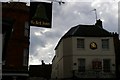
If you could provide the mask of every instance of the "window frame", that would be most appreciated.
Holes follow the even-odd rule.
[[[85,72],[86,71],[86,59],[85,58],[80,58],[78,59],[78,70],[79,72]],[[82,60],[83,62],[81,62]],[[84,64],[84,65],[81,65]],[[83,62],[85,62],[83,63]],[[81,63],[82,63],[82,64]]]
[[[101,46],[102,48],[103,49],[109,49],[109,39],[103,39],[101,40],[102,44]]]
[[[111,59],[107,59],[103,59],[103,69],[104,72],[110,72],[111,70]],[[109,61],[109,67],[104,66],[105,65],[107,64],[104,64],[105,62],[104,61],[106,61],[104,60]],[[106,62],[107,63],[108,66],[108,62]]]
[[[77,38],[77,48],[80,49],[85,49],[85,39],[81,38]]]

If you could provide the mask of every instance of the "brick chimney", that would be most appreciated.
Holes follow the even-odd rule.
[[[102,21],[100,19],[96,21],[95,25],[101,28],[103,28],[102,23]]]

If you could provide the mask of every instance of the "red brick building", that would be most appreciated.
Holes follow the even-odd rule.
[[[26,6],[26,3],[18,2],[13,2],[9,3],[2,3],[2,28],[3,42],[3,46],[2,61],[3,65],[1,66],[3,66],[2,73],[2,80],[25,80],[28,76],[28,65],[29,49],[29,43],[30,45],[29,38],[30,38],[29,35],[30,30],[29,21],[29,6]]]

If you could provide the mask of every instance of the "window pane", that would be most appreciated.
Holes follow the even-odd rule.
[[[77,48],[84,48],[84,39],[77,39]]]
[[[109,39],[102,39],[102,48],[104,49],[108,49],[109,47]]]
[[[85,59],[78,59],[78,71],[83,72],[85,71]]]
[[[106,72],[110,72],[110,59],[104,59],[103,62],[103,71]]]

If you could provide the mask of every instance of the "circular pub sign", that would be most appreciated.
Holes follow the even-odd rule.
[[[93,50],[97,49],[97,44],[95,42],[91,42],[90,45],[90,49],[94,49]]]

